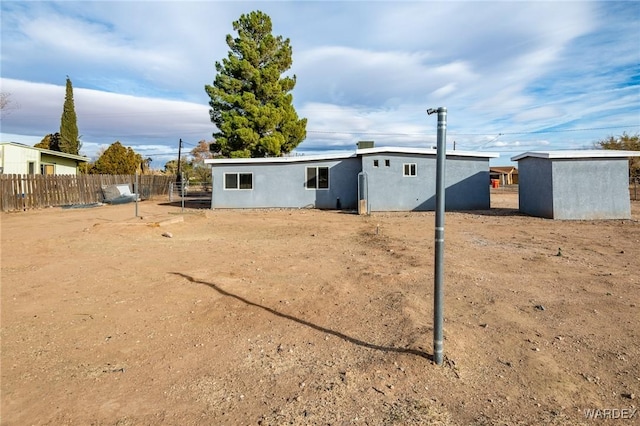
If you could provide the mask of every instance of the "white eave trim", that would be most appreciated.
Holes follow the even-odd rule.
[[[434,156],[438,153],[436,149],[426,148],[395,147],[377,147],[375,148],[371,148],[359,149],[356,151],[357,155],[386,154],[404,154],[427,155]],[[457,150],[446,150],[446,156],[476,157],[481,158],[496,158],[500,156],[500,153],[488,152],[462,151]]]
[[[426,148],[381,147],[375,148],[358,149],[355,153],[340,153],[316,155],[304,155],[284,157],[250,158],[236,158],[206,159],[204,164],[257,164],[280,163],[311,162],[316,161],[326,161],[353,158],[364,155],[387,154],[407,154],[435,156],[438,150]],[[476,152],[466,151],[450,150],[445,153],[449,157],[453,157],[457,156],[464,157],[489,158],[497,158],[501,154],[490,152]]]
[[[284,163],[307,162],[329,160],[336,160],[356,157],[356,154],[352,153],[323,154],[325,155],[303,155],[284,157],[245,158],[233,158],[211,159],[205,159],[203,163],[212,165],[221,164],[243,164],[276,163]]]
[[[511,158],[511,161],[518,161],[527,157],[532,157],[548,159],[564,159],[587,158],[619,158],[640,157],[640,151],[607,150],[558,150],[556,151],[533,151],[522,153]]]

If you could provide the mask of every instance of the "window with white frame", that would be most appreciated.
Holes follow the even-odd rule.
[[[306,167],[306,189],[329,189],[329,167]]]
[[[405,163],[403,166],[403,176],[408,176],[412,177],[417,175],[417,167],[416,163]]]
[[[224,173],[224,190],[253,190],[253,178],[252,173],[241,173]]]

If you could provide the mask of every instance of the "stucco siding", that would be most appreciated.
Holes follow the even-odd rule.
[[[453,156],[447,157],[445,175],[445,206],[446,210],[482,210],[490,208],[490,189],[489,166],[489,159],[483,158],[478,158],[458,157]],[[434,210],[435,208],[435,197],[434,199]]]
[[[334,209],[338,207],[338,198],[341,209],[355,209],[357,205],[357,177],[361,169],[360,159],[354,157],[340,160],[299,162],[283,164],[282,163],[214,164],[212,169],[213,179],[212,208],[290,208],[313,207],[323,209]],[[329,189],[312,189],[306,188],[306,175],[308,167],[329,167]],[[224,189],[224,173],[252,173],[253,189]]]
[[[407,154],[401,155],[390,153],[368,155],[362,156],[363,170],[367,175],[368,207],[370,211],[422,211],[435,210],[435,202],[436,156],[412,155]],[[445,165],[445,209],[450,210],[463,210],[486,209],[490,208],[489,177],[489,160],[484,158],[472,158],[448,156]],[[405,175],[405,165],[415,165],[415,176]]]
[[[550,161],[545,159],[533,157],[528,157],[520,160],[518,165],[519,173],[519,210],[526,214],[539,217],[550,218],[554,218],[553,191],[553,181],[552,166]]]
[[[619,159],[571,159],[553,160],[552,176],[553,184],[553,219],[630,219],[630,200],[628,192],[628,160],[624,158]]]
[[[628,192],[628,159],[623,157],[618,158],[604,157],[600,158],[576,157],[544,158],[532,156],[518,158],[520,179],[519,188],[519,210],[526,214],[545,218],[565,220],[625,219],[630,217],[630,200]]]

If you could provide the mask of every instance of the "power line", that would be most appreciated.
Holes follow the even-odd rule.
[[[634,125],[625,125],[587,128],[567,129],[544,130],[540,130],[516,132],[500,132],[499,135],[518,135],[541,134],[555,133],[574,132],[584,131],[605,130],[613,129],[640,128],[640,124]],[[337,131],[307,130],[307,133],[320,134],[335,134],[358,135],[396,136],[432,136],[432,133],[400,133],[378,132]],[[448,135],[465,136],[483,136],[490,132],[480,133],[460,133],[453,131],[448,131]]]

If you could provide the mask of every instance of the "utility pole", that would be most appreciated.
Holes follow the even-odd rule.
[[[433,338],[434,358],[434,362],[438,365],[443,364],[443,313],[444,291],[444,235],[445,189],[446,133],[446,122],[447,110],[444,106],[437,109],[428,109],[427,112],[430,115],[437,112],[438,116],[437,129],[436,179],[436,201],[435,224],[435,246],[434,269],[434,334]]]
[[[178,161],[176,182],[179,190],[181,191],[182,189],[182,185],[181,164],[181,157],[182,139],[180,139],[179,142]]]

